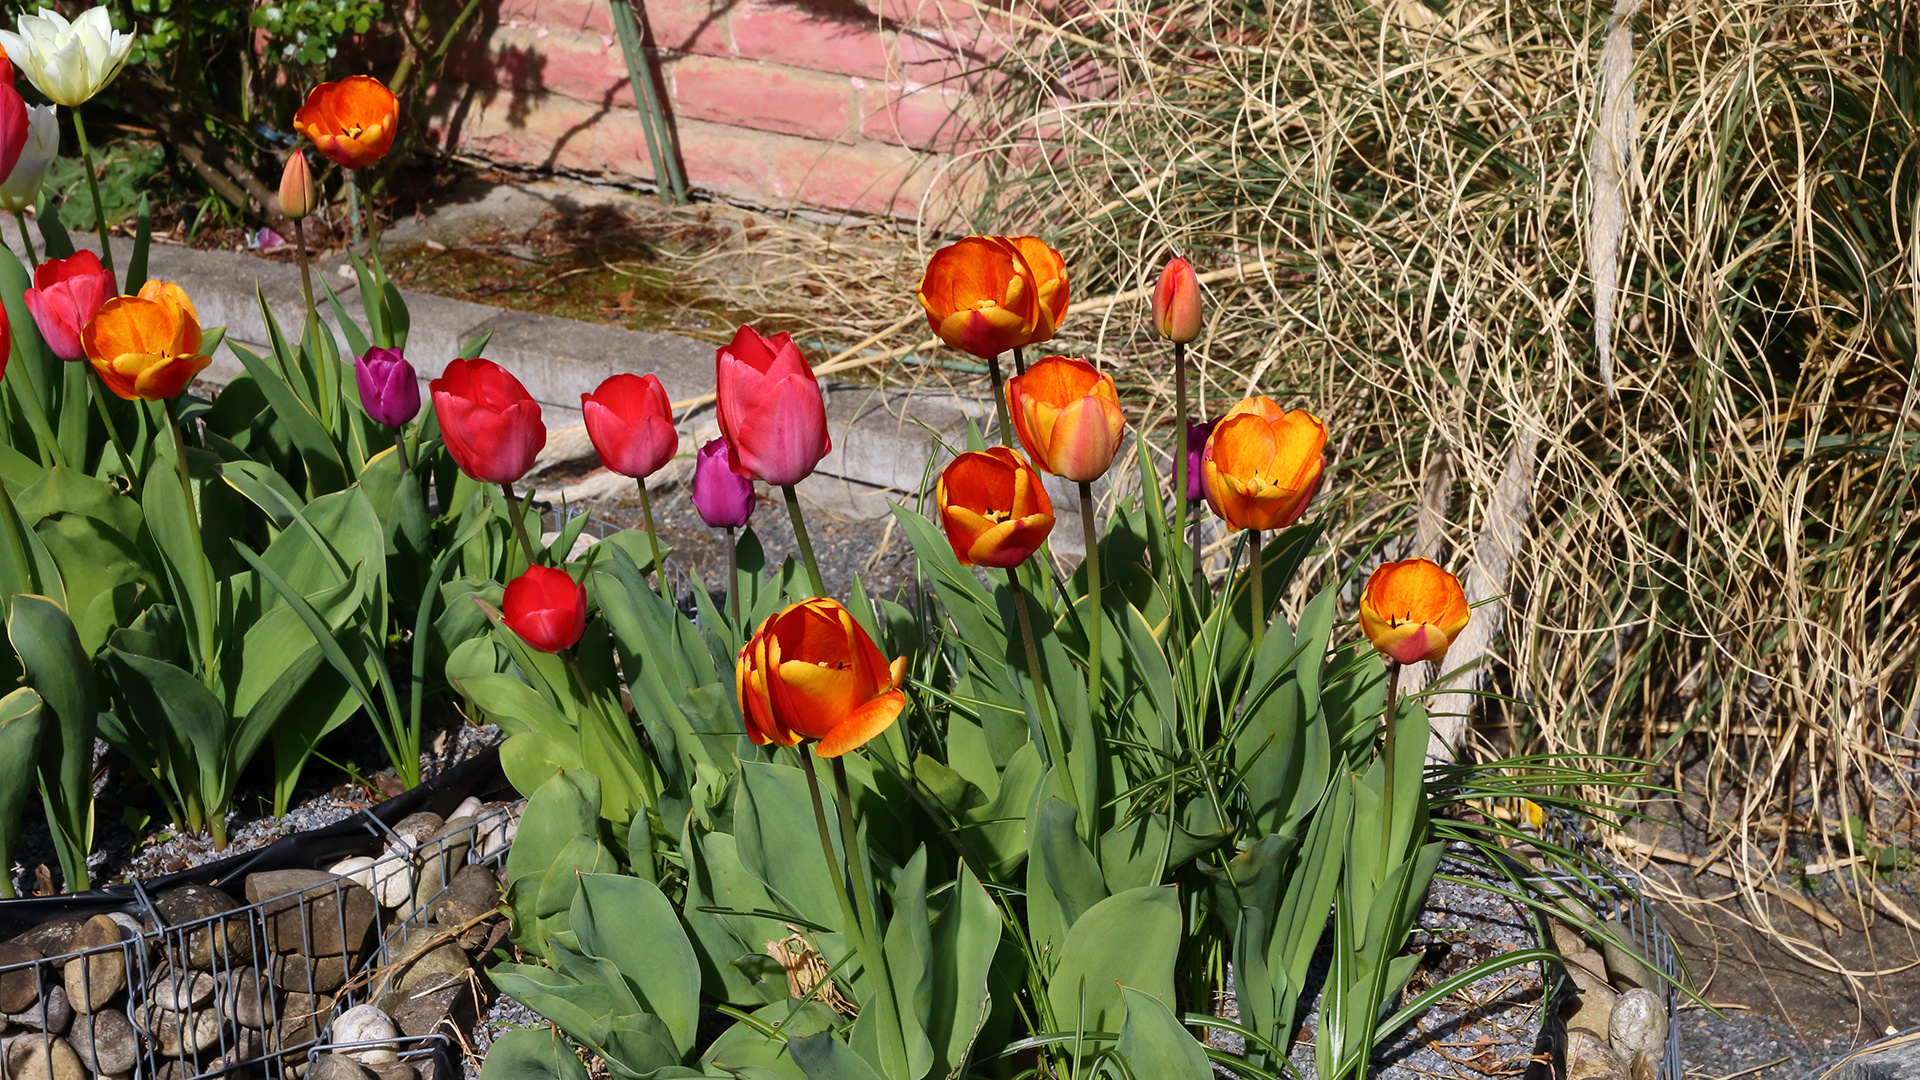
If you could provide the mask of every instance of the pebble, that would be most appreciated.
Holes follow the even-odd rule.
[[[233,969],[220,977],[217,1010],[244,1029],[264,1030],[271,1014],[276,994],[272,986],[261,981],[256,968],[247,967]]]
[[[373,1043],[395,1040],[398,1036],[398,1031],[391,1017],[373,1005],[361,1005],[347,1010],[334,1020],[331,1031],[331,1039],[338,1044]],[[397,1063],[399,1058],[390,1046],[377,1046],[349,1051],[348,1056],[358,1063],[371,1067],[383,1067]]]
[[[209,971],[219,963],[245,960],[253,950],[252,934],[248,920],[243,917],[220,919],[220,915],[234,911],[241,906],[234,898],[220,890],[205,886],[189,885],[168,891],[155,899],[155,910],[167,926],[193,926],[186,936],[185,967]]]
[[[516,836],[522,807],[516,806],[509,810],[490,812],[481,822],[478,848],[482,860],[490,859],[508,847]]]
[[[81,1061],[65,1038],[44,1039],[35,1035],[10,1040],[4,1056],[8,1080],[87,1080]]]
[[[253,873],[245,879],[246,894],[250,903],[263,904],[262,912],[268,947],[278,952],[322,956],[362,953],[378,915],[373,896],[360,886],[322,871],[281,870]]]
[[[1566,1067],[1565,1080],[1630,1080],[1626,1064],[1613,1051],[1602,1036],[1583,1028],[1569,1028],[1565,1054]]]
[[[477,797],[468,796],[457,806],[449,818],[478,817],[485,806]]]
[[[58,1033],[66,1031],[73,1021],[75,1014],[68,999],[64,985],[57,982],[48,986],[42,998],[24,1011],[6,1016],[7,1022],[34,1032],[47,1031]]]
[[[213,976],[203,971],[184,969],[178,972],[164,968],[156,973],[149,987],[149,998],[162,1009],[181,1012],[207,1004],[214,997],[216,982]]]
[[[154,1041],[157,1052],[164,1057],[179,1058],[199,1053],[218,1042],[221,1030],[220,1015],[212,1009],[200,1009],[188,1013],[174,1012],[149,1003],[143,1013],[143,1026]]]
[[[410,848],[415,847],[439,831],[446,824],[446,819],[429,811],[422,811],[407,815],[391,829],[395,835]]]
[[[0,966],[9,969],[0,974],[0,1013],[14,1013],[25,1011],[40,995],[41,969],[37,962],[43,958],[39,950],[18,941],[0,943]]]
[[[1668,1028],[1668,1018],[1664,1002],[1659,995],[1648,989],[1636,987],[1621,994],[1614,1006],[1608,1028],[1609,1042],[1613,1050],[1625,1059],[1643,1053],[1659,1054],[1663,1050]]]
[[[92,1073],[121,1074],[133,1070],[138,1056],[138,1041],[135,1031],[124,1013],[116,1009],[102,1010],[80,1017],[69,1040],[78,1058]]]
[[[414,894],[414,881],[410,847],[389,846],[370,872],[375,881],[374,892],[381,906],[389,909],[409,906]]]
[[[306,1080],[372,1080],[371,1075],[357,1063],[346,1055],[338,1053],[331,1053],[322,1056],[313,1063],[312,1067],[308,1070]]]
[[[96,915],[86,921],[72,941],[72,951],[99,950],[68,961],[63,969],[68,1002],[81,1012],[91,1012],[100,1008],[126,985],[126,954],[121,946],[123,929],[120,923],[107,915]]]

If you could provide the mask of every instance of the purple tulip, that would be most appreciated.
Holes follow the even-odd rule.
[[[1207,441],[1218,422],[1218,418],[1202,423],[1189,423],[1187,433],[1187,497],[1190,502],[1200,500],[1203,496],[1201,480],[1201,457]]]
[[[698,448],[693,476],[691,498],[696,510],[707,525],[716,528],[733,528],[746,524],[754,508],[755,499],[752,479],[734,474],[729,465],[729,450],[725,438],[716,438]]]
[[[375,347],[356,360],[356,377],[363,407],[369,416],[378,423],[396,429],[404,426],[418,414],[421,406],[421,395],[414,369],[398,350]]]

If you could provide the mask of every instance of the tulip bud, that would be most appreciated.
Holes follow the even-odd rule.
[[[547,567],[533,566],[505,587],[502,608],[502,621],[532,647],[543,652],[556,653],[577,643],[584,631],[586,616],[585,590],[566,571]]]
[[[399,351],[375,347],[355,361],[356,380],[363,408],[375,422],[390,428],[401,428],[413,419],[421,407],[421,397],[415,370]]]
[[[1402,665],[1424,660],[1442,662],[1450,646],[1470,620],[1470,609],[1458,578],[1427,559],[1416,558],[1382,565],[1374,570],[1361,597],[1359,615],[1362,629],[1377,651]]]
[[[1156,328],[1162,337],[1176,343],[1190,343],[1198,337],[1201,326],[1201,303],[1197,278],[1190,264],[1184,258],[1174,257],[1164,268],[1153,294],[1153,316]]]
[[[317,206],[317,200],[311,173],[303,151],[295,149],[288,157],[280,183],[278,196],[281,210],[288,218],[297,221],[313,213]]]
[[[1026,373],[1008,380],[1006,387],[1007,404],[1016,434],[1036,467],[1075,482],[1089,482],[1106,473],[1119,449],[1125,422],[1112,377],[1098,371],[1085,359],[1049,356],[1030,366]]]
[[[1201,423],[1192,423],[1188,425],[1186,448],[1188,457],[1187,479],[1188,483],[1187,498],[1189,502],[1197,501],[1203,498],[1203,489],[1201,476],[1203,452],[1210,436],[1218,423],[1218,419]]]
[[[831,449],[824,398],[809,364],[786,331],[765,337],[749,326],[741,326],[729,344],[716,350],[717,422],[731,452],[730,466],[735,472],[777,486],[793,485],[808,476]]]
[[[711,528],[733,528],[745,526],[756,504],[752,479],[735,474],[729,466],[730,451],[725,438],[715,438],[700,447],[697,453],[691,488],[691,501],[702,520]]]

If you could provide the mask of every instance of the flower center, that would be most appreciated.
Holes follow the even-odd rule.
[[[998,524],[1011,520],[1013,516],[1012,511],[990,508],[983,511],[983,516],[993,523]]]

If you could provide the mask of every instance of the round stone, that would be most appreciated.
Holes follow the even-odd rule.
[[[63,970],[68,1001],[80,1012],[91,1012],[100,1008],[126,985],[126,955],[121,924],[109,916],[98,915],[88,919],[73,939],[73,951],[87,954],[68,961]]]
[[[336,1018],[332,1026],[332,1038],[336,1043],[353,1044],[390,1042],[398,1037],[398,1030],[392,1018],[370,1003],[349,1009]],[[347,1055],[362,1065],[373,1067],[382,1067],[396,1063],[398,1058],[394,1050],[386,1046],[373,1046],[368,1048],[349,1051]]]
[[[104,1009],[79,1018],[69,1039],[78,1058],[90,1071],[103,1074],[118,1074],[132,1071],[137,1059],[138,1043],[135,1032],[126,1015],[118,1009]]]
[[[47,1038],[29,1036],[14,1039],[7,1046],[5,1055],[6,1073],[9,1080],[86,1080],[86,1073],[75,1051],[64,1038]]]
[[[15,940],[0,944],[0,1013],[10,1014],[25,1011],[40,995],[42,953],[31,946]]]
[[[188,969],[173,970],[162,968],[155,976],[149,987],[149,997],[159,1008],[177,1012],[183,1012],[207,1004],[213,997],[217,986],[215,977],[205,972]]]
[[[1608,1027],[1610,1045],[1621,1057],[1630,1059],[1638,1053],[1658,1054],[1664,1047],[1668,1026],[1668,1017],[1664,1002],[1659,995],[1648,989],[1636,987],[1621,994],[1614,1004]]]

